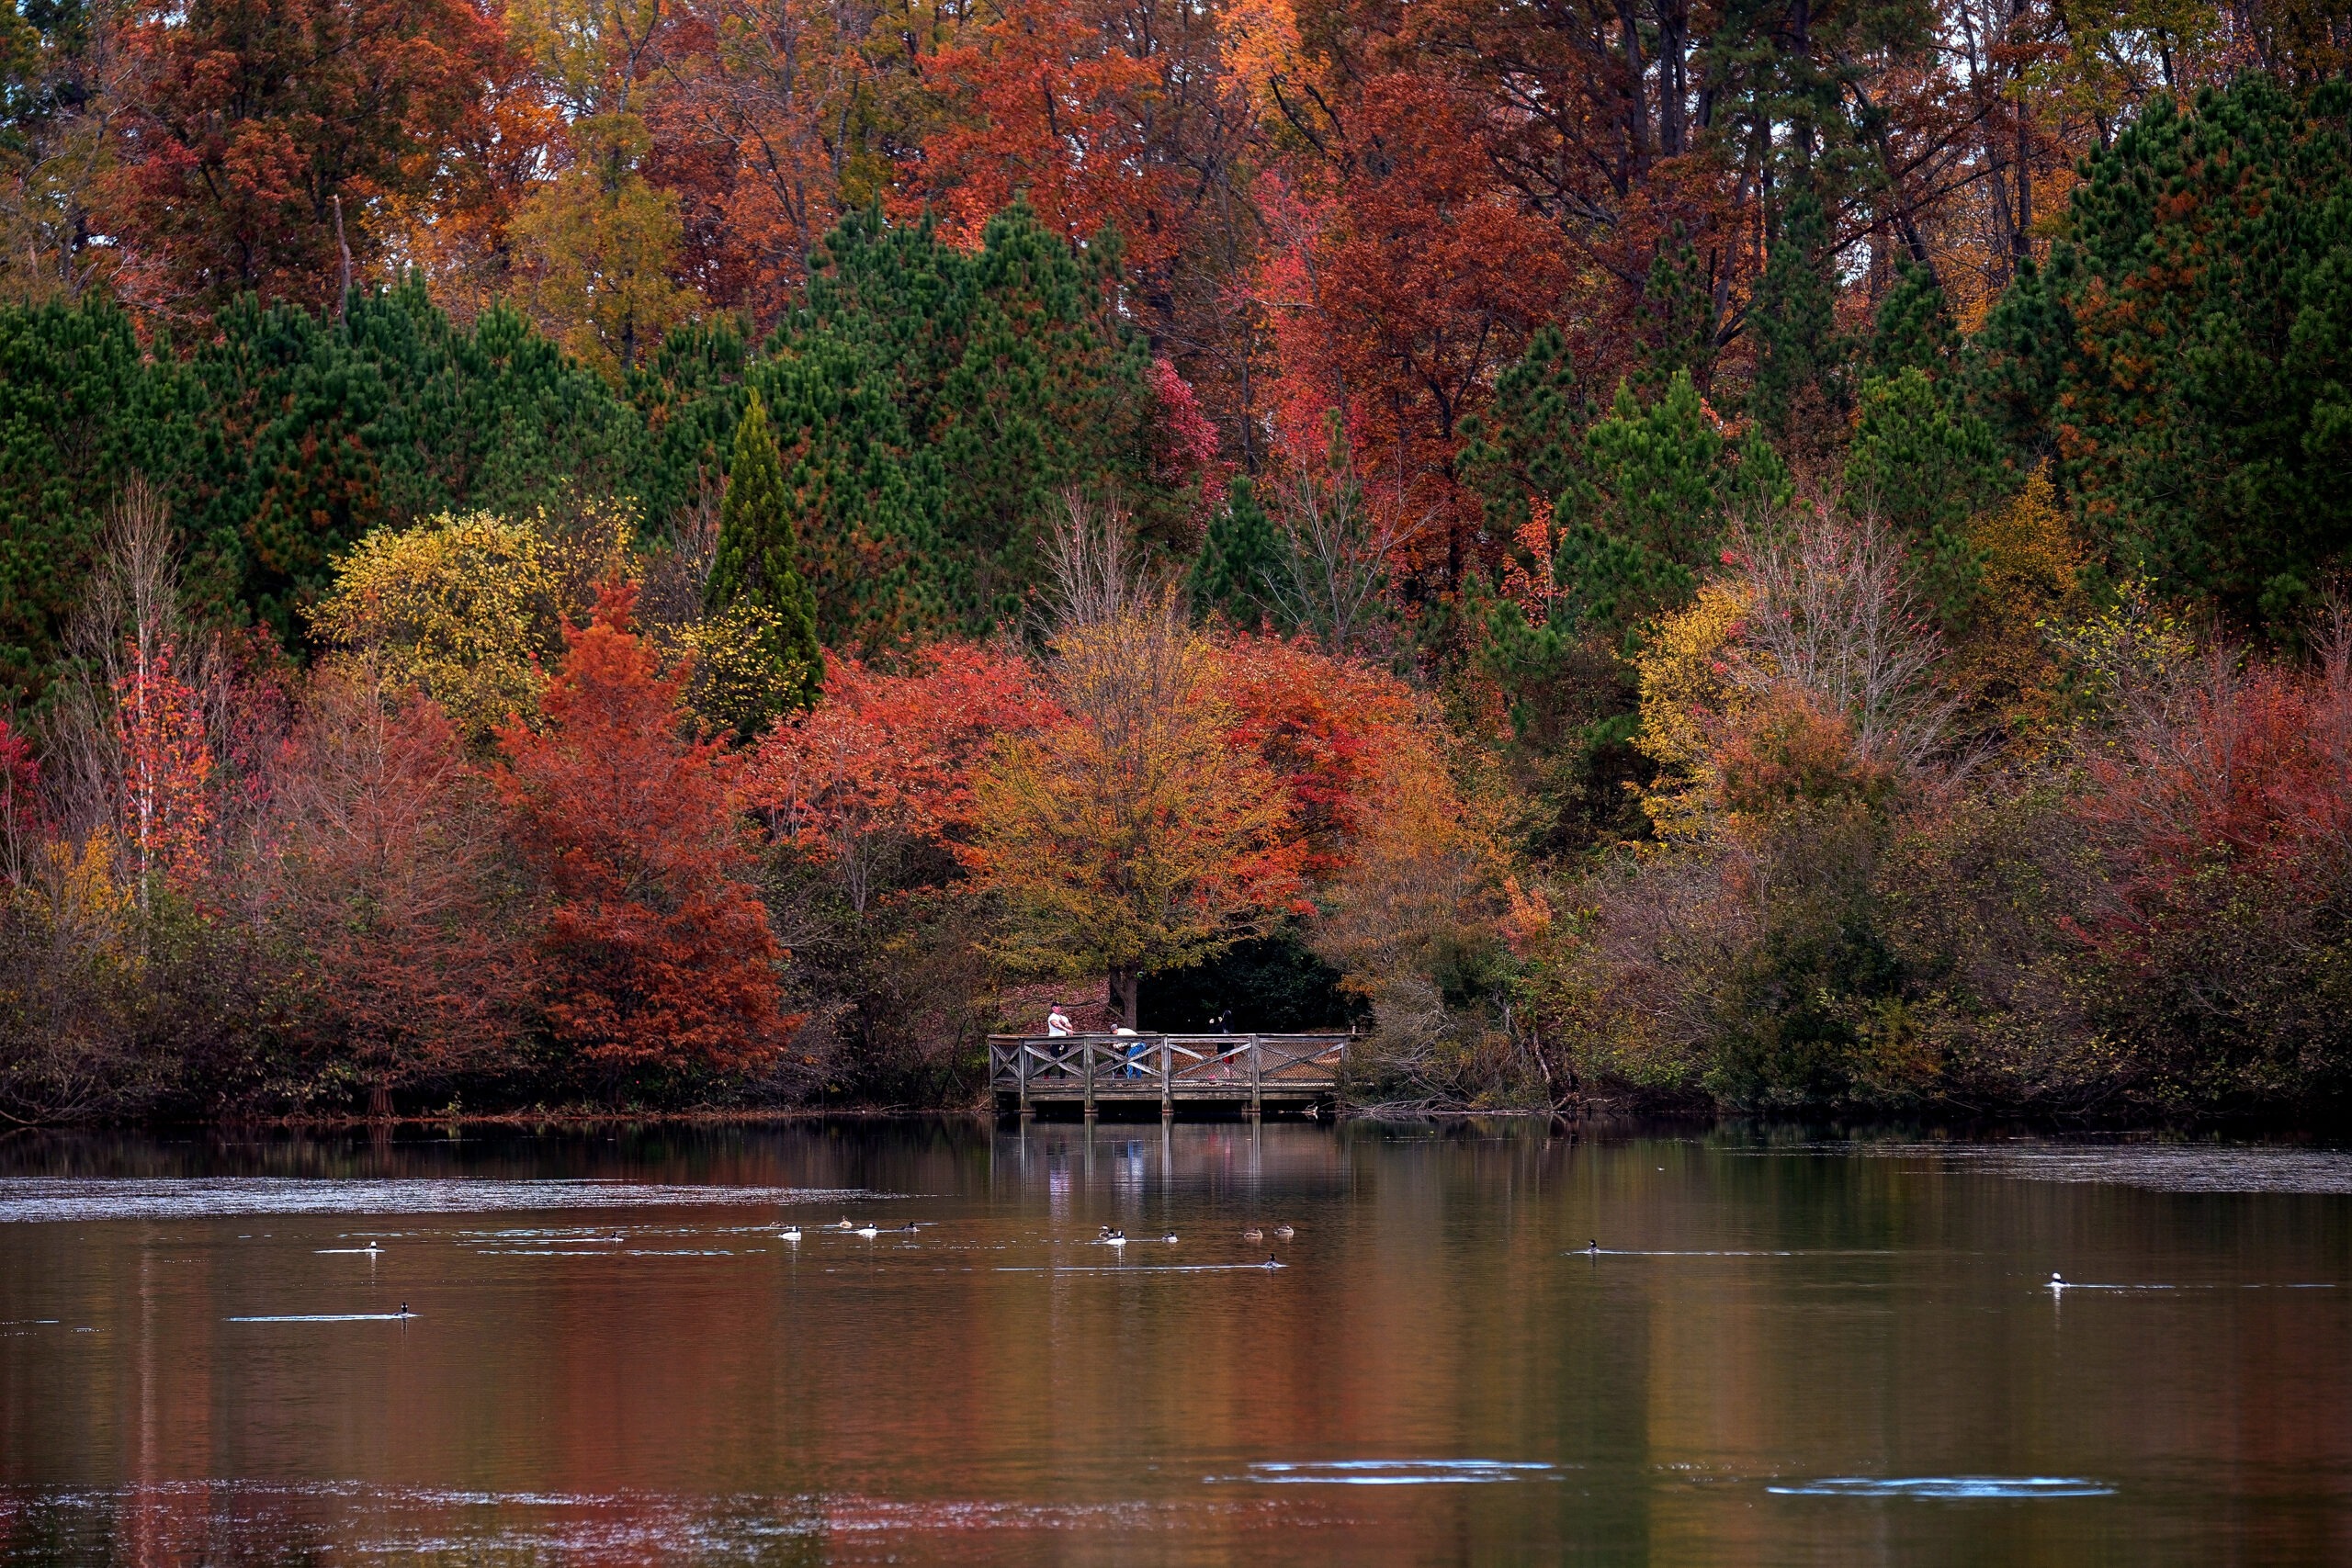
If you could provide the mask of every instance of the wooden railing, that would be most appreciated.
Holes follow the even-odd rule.
[[[1091,1114],[1099,1102],[1159,1100],[1165,1114],[1180,1100],[1246,1103],[1254,1115],[1269,1096],[1284,1100],[1315,1099],[1335,1091],[1351,1036],[1332,1032],[1198,1035],[1160,1033],[1126,1035],[1091,1033],[1059,1036],[992,1036],[989,1044],[991,1089],[999,1097],[1016,1100],[1024,1113],[1035,1104],[1081,1102]]]

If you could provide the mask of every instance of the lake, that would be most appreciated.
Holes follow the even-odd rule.
[[[1825,1140],[1746,1130],[1564,1138],[1539,1131],[947,1122],[237,1141],[16,1136],[0,1142],[0,1563],[1576,1563],[2271,1564],[2352,1562],[2352,1155],[2199,1142]]]

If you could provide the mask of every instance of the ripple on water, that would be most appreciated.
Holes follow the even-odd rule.
[[[1209,1476],[1211,1483],[1239,1481],[1265,1484],[1304,1484],[1374,1486],[1437,1484],[1476,1484],[1545,1479],[1558,1476],[1561,1468],[1549,1462],[1474,1460],[1374,1460],[1250,1463],[1241,1476]]]
[[[311,1213],[416,1214],[684,1206],[856,1202],[891,1200],[898,1196],[854,1189],[804,1189],[761,1186],[738,1187],[560,1179],[528,1180],[445,1179],[325,1179],[240,1177],[117,1179],[0,1179],[0,1224],[205,1217],[246,1214]]]
[[[964,1499],[901,1500],[841,1493],[683,1495],[638,1491],[586,1492],[383,1486],[359,1483],[166,1482],[130,1488],[0,1488],[0,1518],[40,1519],[42,1539],[104,1549],[126,1509],[137,1509],[144,1546],[160,1557],[244,1561],[250,1554],[276,1561],[289,1538],[325,1543],[363,1559],[457,1559],[474,1563],[538,1563],[550,1560],[628,1562],[671,1561],[770,1562],[778,1539],[865,1537],[896,1550],[929,1538],[1061,1530],[1181,1531],[1216,1521],[1290,1531],[1343,1521],[1311,1508],[1238,1499],[1076,1503]],[[17,1561],[0,1534],[0,1564]]]
[[[2143,1143],[2072,1144],[2023,1141],[1996,1144],[1860,1143],[1811,1145],[1818,1153],[1932,1160],[1959,1171],[2041,1181],[2120,1185],[2165,1192],[2258,1193],[2328,1195],[2352,1194],[2352,1151],[2254,1145],[2211,1145]]]
[[[2107,1496],[2114,1495],[2117,1488],[2093,1480],[2064,1477],[1962,1476],[1887,1478],[1841,1477],[1767,1486],[1770,1493],[1783,1495],[1819,1496],[1896,1497],[1943,1500],[2011,1499]]]

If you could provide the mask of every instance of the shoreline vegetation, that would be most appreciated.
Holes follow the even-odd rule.
[[[1582,164],[1483,73],[1494,16],[1229,15],[1183,71],[1082,22],[982,8],[912,82],[845,107],[827,196],[787,233],[744,167],[696,195],[709,130],[763,105],[716,37],[662,19],[657,68],[603,10],[559,26],[401,0],[369,39],[454,28],[501,61],[532,172],[491,205],[419,175],[494,141],[464,72],[395,127],[360,107],[350,167],[305,139],[344,68],[282,61],[205,7],[121,26],[148,75],[99,82],[88,37],[28,17],[0,173],[45,218],[0,265],[0,1125],[430,1126],[969,1112],[991,1033],[1092,1031],[1356,1030],[1342,1108],[1375,1118],[1673,1116],[2336,1128],[2352,1100],[2352,85],[2341,28],[2216,8],[2185,32],[2016,9],[2000,55],[1948,47],[1974,12],[1928,4],[1883,38],[1690,39],[1623,14],[1646,139],[1613,185],[1536,191],[1534,170]],[[1210,82],[1238,140],[1073,164],[1004,84],[1067,68],[1105,145],[1160,117],[1174,81]],[[294,171],[278,207],[222,208],[192,112],[235,116]],[[226,58],[320,99],[186,101]],[[68,190],[53,155],[80,135],[106,174]],[[1599,104],[1588,61],[1545,90]],[[1177,202],[1202,167],[1225,205]]]

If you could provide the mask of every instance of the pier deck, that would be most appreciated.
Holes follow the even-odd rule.
[[[1193,1035],[1159,1033],[990,1037],[990,1085],[998,1106],[1032,1115],[1040,1106],[1077,1106],[1091,1117],[1101,1105],[1158,1104],[1163,1117],[1172,1117],[1180,1106],[1237,1108],[1254,1117],[1266,1111],[1314,1108],[1333,1098],[1351,1037],[1345,1032]]]

